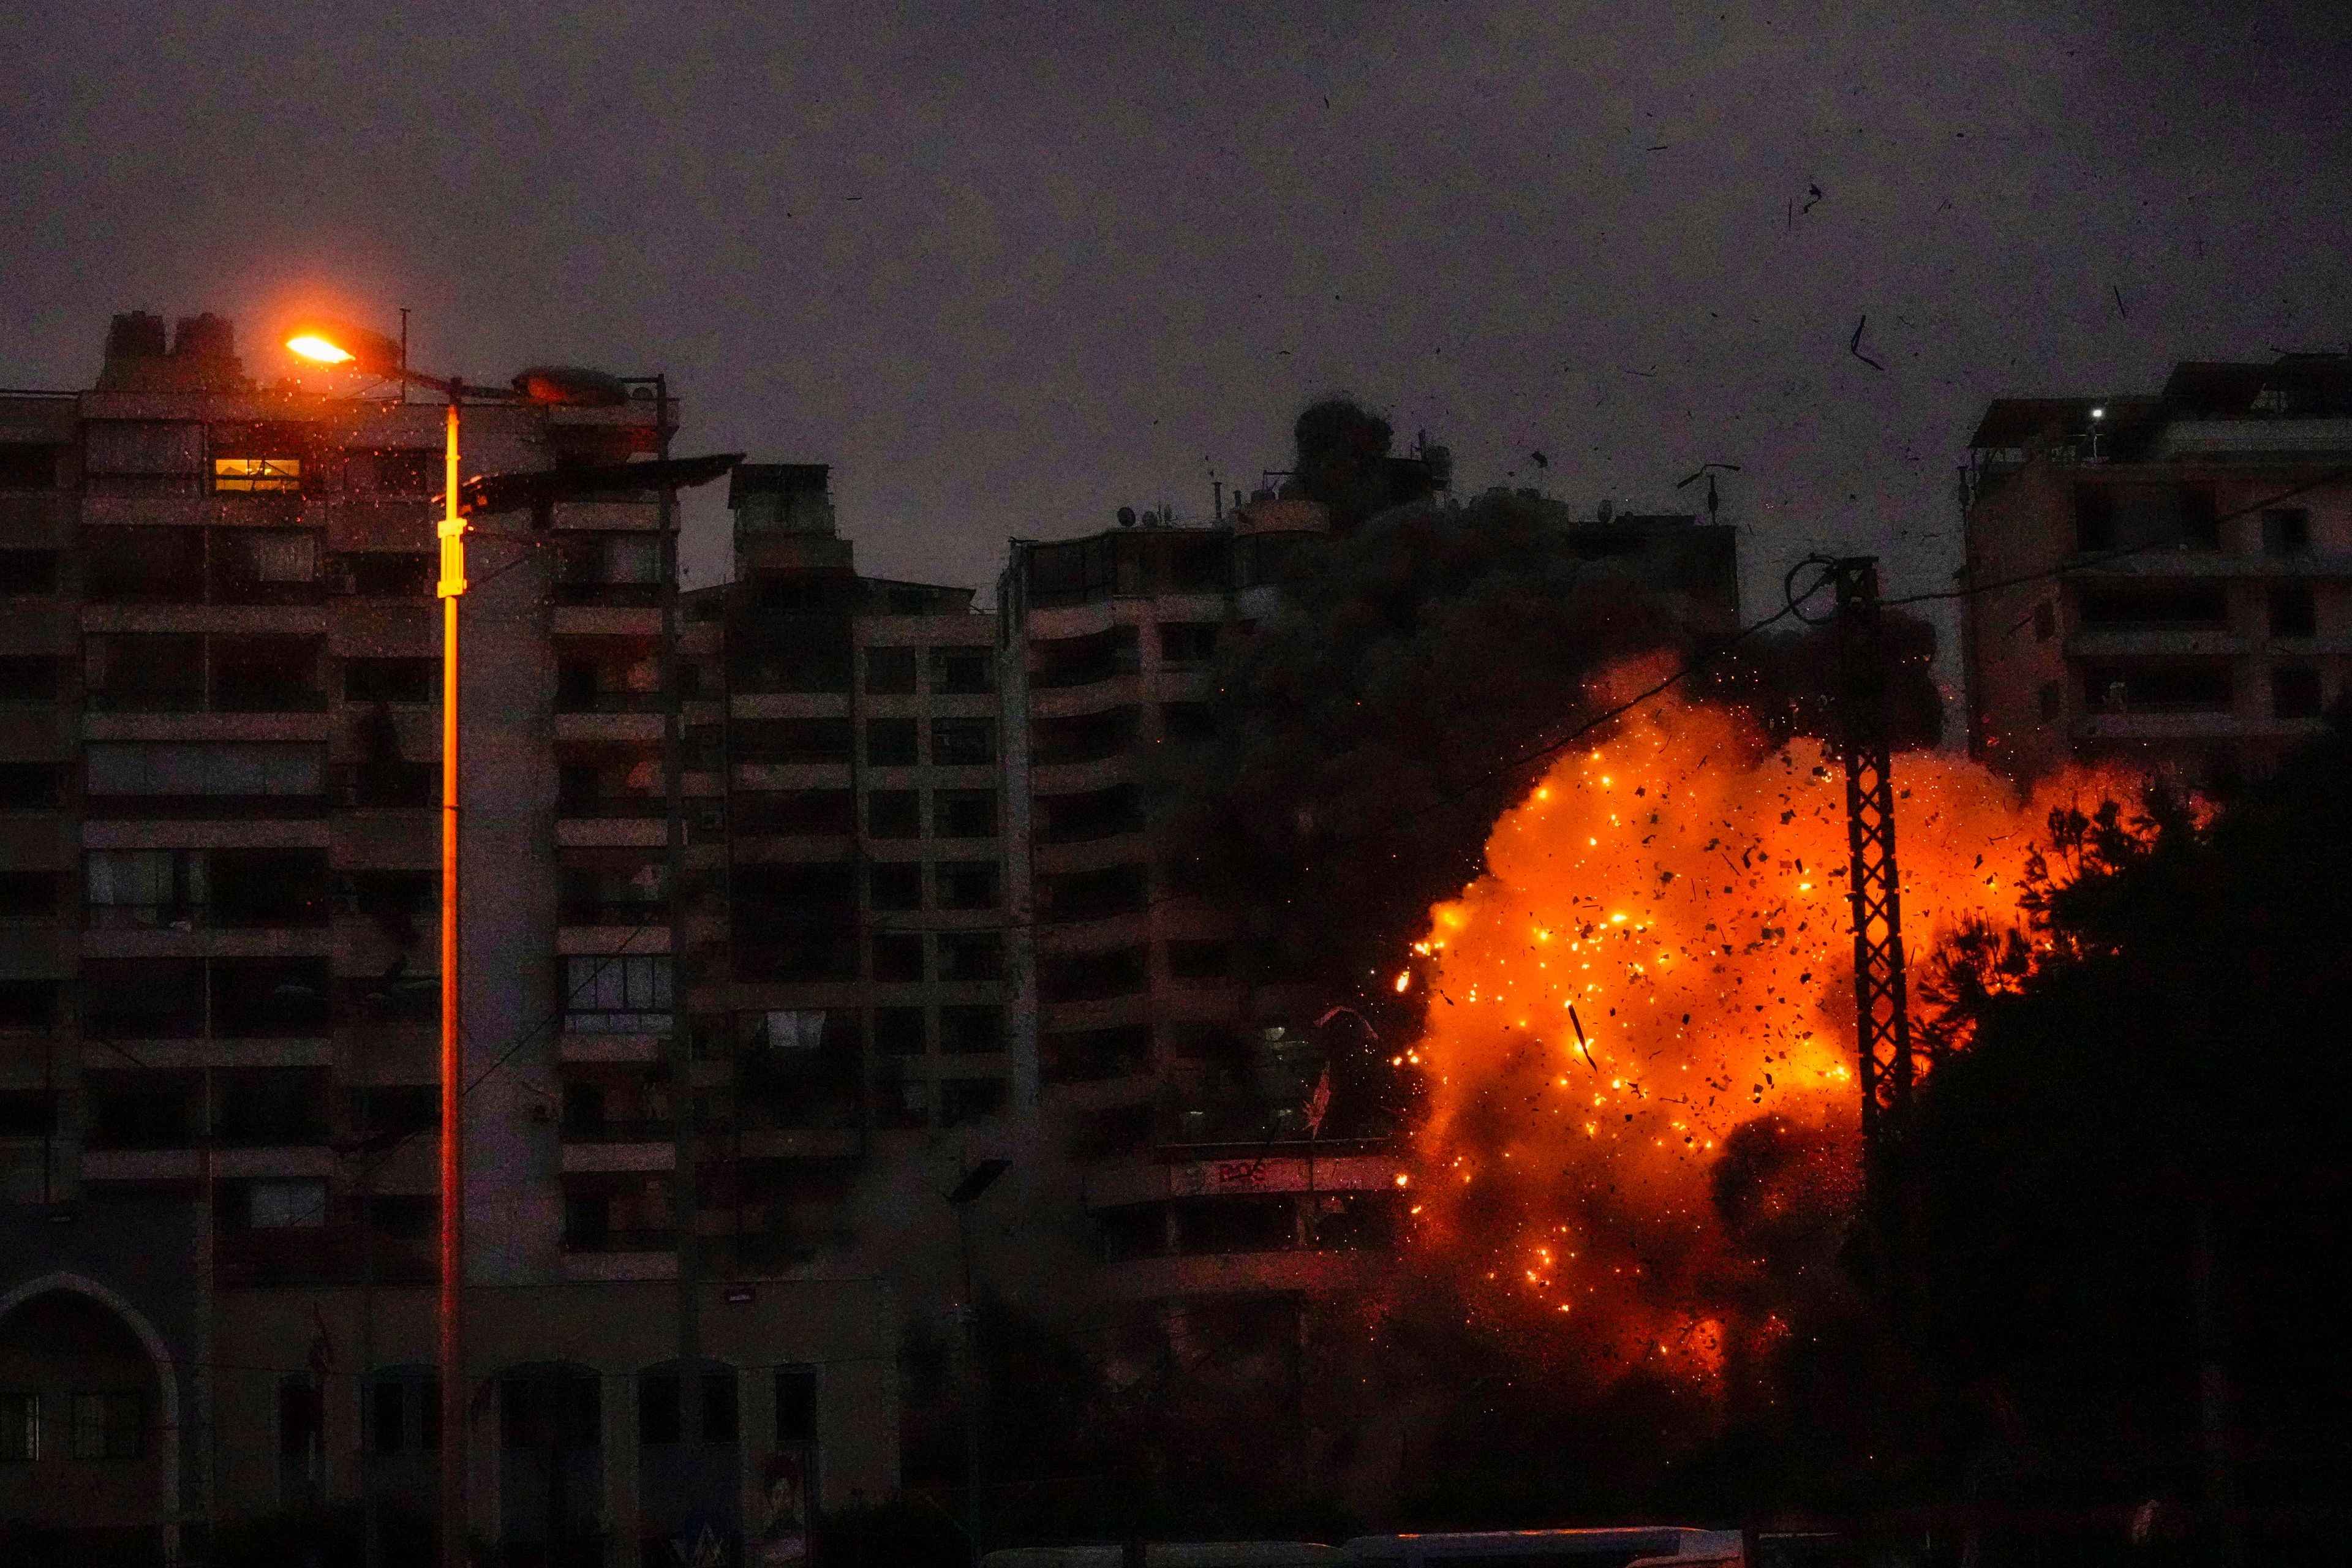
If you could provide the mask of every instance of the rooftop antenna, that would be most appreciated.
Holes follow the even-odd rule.
[[[1676,483],[1675,489],[1680,490],[1704,477],[1707,480],[1706,503],[1710,523],[1717,521],[1719,507],[1719,501],[1715,473],[1718,471],[1740,472],[1740,464],[1723,462],[1706,462],[1697,470]]]

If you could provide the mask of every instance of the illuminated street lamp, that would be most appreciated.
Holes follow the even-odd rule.
[[[469,387],[458,378],[436,378],[409,369],[401,344],[381,333],[338,321],[310,321],[296,325],[284,341],[289,351],[315,363],[429,388],[446,397],[444,513],[438,526],[441,564],[437,590],[444,610],[439,1084],[441,1088],[439,1363],[441,1380],[441,1560],[446,1568],[463,1568],[467,1546],[463,1338],[463,1065],[459,1044],[458,975],[458,746],[459,688],[458,599],[466,590],[459,466],[461,405],[467,393],[517,402],[578,406],[611,406],[630,401],[626,384],[603,373],[568,368],[533,368],[516,377],[510,389]]]

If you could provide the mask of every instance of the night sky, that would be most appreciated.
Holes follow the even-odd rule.
[[[1766,607],[1790,559],[1825,544],[1885,550],[1896,592],[1944,585],[1958,556],[1953,470],[1983,401],[1999,395],[2148,389],[2178,357],[2257,357],[2352,339],[2352,4],[1818,5],[1134,4],[717,6],[688,5],[167,5],[15,7],[0,29],[7,245],[0,258],[0,379],[14,386],[88,386],[111,311],[233,314],[250,369],[275,374],[268,325],[309,306],[390,324],[413,306],[416,363],[488,380],[550,359],[673,374],[688,403],[689,447],[834,464],[840,514],[868,571],[990,585],[1010,534],[1055,537],[1106,526],[1120,503],[1207,514],[1212,484],[1285,465],[1291,417],[1309,396],[1345,390],[1454,447],[1466,485],[1538,483],[1579,506],[1672,507],[1674,481],[1706,459],[1742,464],[1724,487],[1727,515],[1748,526],[1749,608]],[[716,497],[702,496],[689,560],[706,582],[724,564]]]

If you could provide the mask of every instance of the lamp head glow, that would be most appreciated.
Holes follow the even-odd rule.
[[[322,363],[336,364],[349,363],[356,357],[325,337],[313,331],[301,333],[289,339],[285,346],[297,355]]]
[[[2095,406],[2089,412],[2089,417],[2095,421],[2104,419],[2106,410],[2102,406]]]
[[[341,367],[373,375],[388,377],[404,375],[402,346],[395,340],[366,328],[332,319],[309,318],[291,325],[282,340],[289,353],[318,364]]]

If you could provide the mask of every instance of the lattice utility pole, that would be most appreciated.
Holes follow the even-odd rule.
[[[1846,781],[1863,1135],[1866,1179],[1882,1177],[1891,1135],[1896,1136],[1911,1099],[1916,1068],[1907,1009],[1886,704],[1886,673],[1875,558],[1849,556],[1830,563],[1836,595],[1843,759]]]

